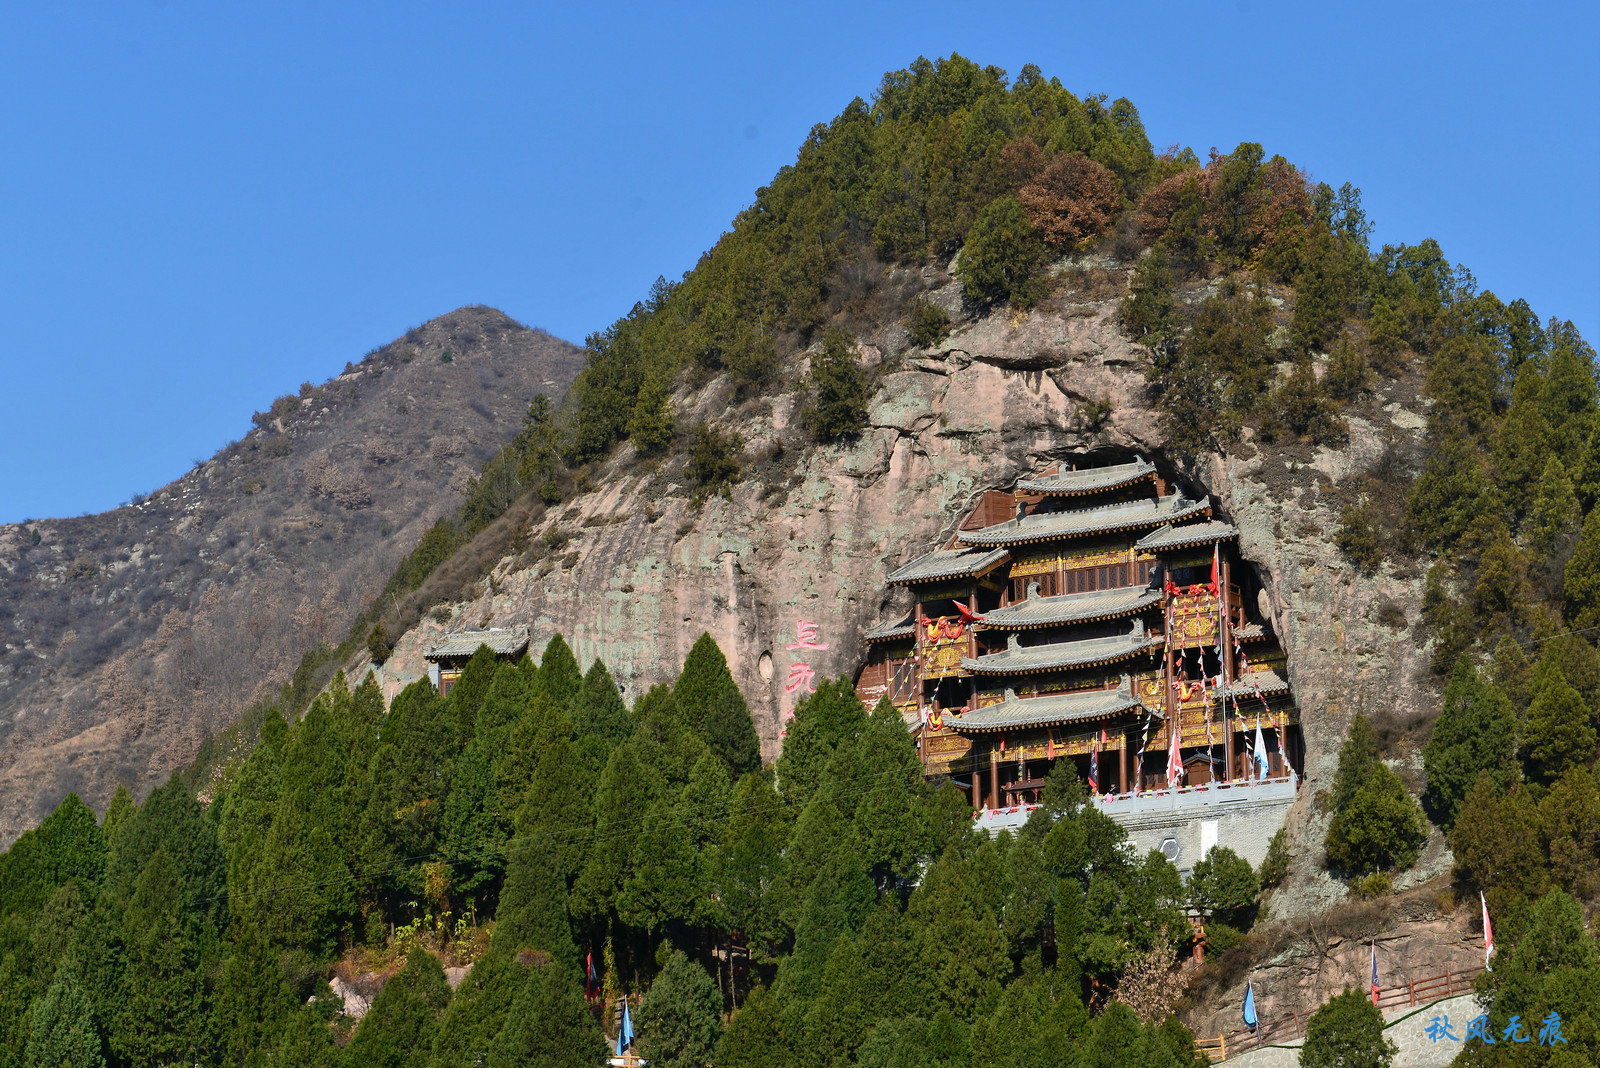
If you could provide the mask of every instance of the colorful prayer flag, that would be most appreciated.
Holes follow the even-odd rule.
[[[1253,987],[1251,981],[1247,979],[1247,987],[1242,1009],[1242,1020],[1249,1029],[1254,1030],[1257,1025],[1257,1015],[1253,993]]]
[[[1371,944],[1371,964],[1370,985],[1372,1002],[1375,1007],[1378,1003],[1380,987],[1378,969],[1376,957],[1375,939]]]
[[[1492,926],[1487,908],[1486,896],[1480,890],[1480,899],[1482,907],[1482,918],[1485,947],[1485,970],[1492,970],[1491,958],[1494,950]]]

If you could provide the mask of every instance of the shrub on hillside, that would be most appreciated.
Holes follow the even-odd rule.
[[[1379,1010],[1362,991],[1346,990],[1323,1005],[1310,1018],[1300,1058],[1301,1068],[1389,1068],[1399,1049],[1383,1035],[1384,1021]]]

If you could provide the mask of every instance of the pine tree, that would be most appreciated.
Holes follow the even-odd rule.
[[[721,1034],[722,997],[710,975],[699,965],[690,961],[681,951],[674,951],[642,1000],[637,1016],[638,1048],[640,1055],[651,1063],[666,1068],[709,1068]]]
[[[705,864],[694,848],[689,829],[681,822],[669,801],[662,799],[653,804],[633,839],[629,868],[631,872],[616,899],[617,914],[624,922],[652,933],[659,932],[670,922],[692,922],[701,914],[706,885]]]
[[[573,700],[570,715],[576,737],[598,735],[614,745],[626,740],[633,730],[633,721],[612,676],[604,663],[597,658],[584,678],[582,688]]]
[[[1538,896],[1548,881],[1546,862],[1539,840],[1538,812],[1521,783],[1504,792],[1486,770],[1464,797],[1449,837],[1458,870],[1486,893],[1491,908],[1500,914],[1524,896]]]
[[[575,916],[593,922],[615,910],[618,896],[632,873],[630,862],[635,828],[640,825],[655,798],[657,788],[638,760],[635,739],[620,745],[613,751],[599,782],[594,801],[596,840],[585,857],[584,866],[573,888],[572,905]]]
[[[126,948],[126,977],[119,1010],[110,1021],[109,1045],[119,1061],[139,1065],[190,1063],[207,1060],[212,1037],[209,1025],[211,1012],[205,980],[208,952],[215,944],[215,934],[204,911],[186,892],[184,874],[162,845],[157,847],[140,873],[123,918],[122,935]]]
[[[431,1068],[455,1068],[484,1064],[492,1049],[496,1037],[507,1019],[513,1002],[525,978],[525,969],[515,964],[510,954],[493,950],[478,959],[453,994],[440,1022],[432,1053]]]
[[[867,1012],[871,997],[870,973],[860,947],[854,938],[842,933],[836,940],[823,971],[820,995],[812,1002],[806,1018],[808,1041],[813,1049],[831,1051],[835,1057],[852,1057],[861,1044],[872,1021]]]
[[[229,931],[230,951],[223,965],[218,983],[214,1017],[218,1051],[223,1064],[255,1067],[267,1065],[266,1054],[287,1025],[295,1006],[292,993],[284,979],[276,956],[258,930],[247,922],[235,922]]]
[[[1158,243],[1135,267],[1127,296],[1119,306],[1119,318],[1128,336],[1150,348],[1157,358],[1158,368],[1162,367],[1181,328],[1172,289],[1171,262],[1164,246]]]
[[[1537,558],[1544,559],[1565,543],[1579,528],[1582,515],[1571,481],[1557,456],[1551,455],[1547,461],[1534,492],[1532,503],[1522,529]]]
[[[553,963],[535,963],[508,1012],[506,1024],[497,1035],[487,1062],[488,1068],[522,1068],[532,1064],[547,1068],[590,1068],[604,1057],[604,1042],[597,1022],[589,1011],[575,977]]]
[[[637,401],[628,419],[627,436],[641,456],[650,456],[662,453],[671,445],[675,424],[668,385],[657,376],[647,376],[640,388]]]
[[[783,796],[796,808],[803,808],[815,792],[836,748],[846,740],[854,740],[866,726],[867,713],[848,678],[821,681],[815,692],[798,703],[786,737],[777,770]]]
[[[556,846],[548,834],[538,830],[514,846],[507,863],[505,883],[496,914],[494,937],[495,949],[510,957],[523,949],[541,950],[566,967],[576,967],[578,955],[567,916],[567,888],[558,866]]]
[[[824,333],[822,350],[812,359],[808,385],[815,399],[803,415],[804,422],[814,439],[824,443],[856,438],[865,427],[867,420],[867,377],[856,361],[854,338],[842,328],[832,327]]]
[[[569,646],[558,632],[548,642],[540,661],[539,673],[547,693],[564,707],[577,695],[583,684],[583,673]]]
[[[1585,928],[1583,907],[1564,891],[1556,888],[1529,906],[1524,928],[1509,947],[1497,948],[1492,969],[1485,973],[1482,995],[1490,1006],[1490,1028],[1493,1035],[1501,1036],[1513,1016],[1520,1016],[1528,1035],[1537,1035],[1541,1022],[1553,1012],[1560,1021],[1565,1044],[1554,1045],[1548,1062],[1529,1058],[1525,1063],[1545,1063],[1555,1068],[1600,1063],[1600,1008],[1594,993],[1600,986],[1600,939]],[[1497,1045],[1497,1049],[1534,1052],[1540,1049],[1533,1041],[1523,1045]],[[1493,1052],[1474,1041],[1464,1055]],[[1521,1058],[1509,1058],[1479,1063],[1517,1063]]]
[[[1259,888],[1256,876],[1249,863],[1228,847],[1216,845],[1196,864],[1188,884],[1189,895],[1194,908],[1207,918],[1240,929],[1254,904]]]
[[[1498,524],[1479,560],[1478,572],[1473,589],[1472,608],[1481,628],[1492,633],[1525,621],[1531,596],[1527,579],[1527,560],[1511,539],[1503,524]]]
[[[908,911],[916,926],[919,956],[933,983],[936,1000],[958,1017],[968,1017],[975,1007],[999,991],[1001,982],[1011,967],[1007,949],[989,898],[975,880],[967,864],[948,849],[932,866],[910,899]]]
[[[1590,712],[1578,691],[1558,677],[1541,688],[1530,704],[1523,742],[1523,754],[1529,779],[1551,784],[1569,768],[1593,761],[1598,737],[1589,722]]]
[[[446,701],[449,711],[449,718],[455,723],[456,737],[454,749],[458,752],[466,748],[476,732],[478,712],[497,674],[500,663],[495,653],[483,644],[474,653],[460,675],[450,689]]]
[[[426,1068],[432,1056],[440,1019],[450,999],[450,991],[441,965],[436,957],[419,948],[409,952],[404,968],[384,985],[354,1033],[347,1051],[350,1068]]]
[[[764,987],[756,986],[733,1016],[716,1047],[714,1062],[718,1068],[771,1068],[776,1065],[788,1065],[797,1051],[778,1000]]]
[[[1423,765],[1429,781],[1423,802],[1440,826],[1451,825],[1462,799],[1481,771],[1489,770],[1502,786],[1508,785],[1515,773],[1513,761],[1518,723],[1513,703],[1497,687],[1484,681],[1467,657],[1459,657],[1445,692],[1442,709],[1422,750]]]
[[[1378,759],[1375,739],[1368,720],[1357,712],[1341,751],[1332,793],[1334,815],[1324,841],[1330,865],[1345,872],[1373,872],[1412,864],[1425,838],[1425,821],[1416,801],[1409,796],[1398,776]]]
[[[695,642],[685,660],[683,669],[672,688],[672,695],[682,720],[697,732],[704,730],[717,699],[730,691],[737,692],[737,687],[733,680],[723,653],[709,633],[703,633]]]
[[[705,726],[706,741],[711,751],[722,761],[730,776],[739,777],[758,770],[761,766],[761,748],[750,711],[741,693],[734,687],[718,696],[711,707]]]
[[[966,298],[975,304],[986,305],[1009,301],[1015,306],[1026,307],[1038,299],[1040,290],[1034,278],[1044,259],[1043,242],[1020,203],[1013,196],[1003,196],[992,202],[980,212],[969,233],[957,269]]]
[[[1580,899],[1589,899],[1600,887],[1600,792],[1594,775],[1588,768],[1578,767],[1567,770],[1538,805],[1542,839],[1548,851],[1552,878],[1557,884]]]
[[[31,1023],[23,1062],[24,1068],[105,1068],[106,1061],[92,1003],[80,988],[76,963],[70,963],[59,970],[48,990],[31,1011]]]
[[[932,832],[921,803],[925,791],[923,769],[912,738],[896,708],[884,697],[873,712],[858,742],[853,744],[849,762],[858,798],[852,818],[856,841],[864,861],[880,886],[889,887],[899,880],[912,880],[932,849]]]
[[[1565,568],[1562,589],[1564,601],[1563,615],[1572,628],[1582,630],[1600,625],[1600,508],[1596,508],[1586,516],[1572,557]]]

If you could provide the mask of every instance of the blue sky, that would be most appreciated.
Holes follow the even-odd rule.
[[[168,481],[249,428],[249,413],[307,379],[319,381],[415,324],[464,303],[484,302],[576,342],[626,311],[657,275],[680,275],[795,150],[808,129],[918,55],[962,54],[1013,71],[1032,61],[1076,92],[1128,96],[1140,109],[1153,143],[1227,148],[1254,139],[1327,181],[1360,185],[1379,242],[1436,238],[1490,290],[1600,333],[1600,27],[1594,5],[1214,4],[970,3],[751,5],[234,4],[6,5],[0,21],[0,359],[6,387],[0,521],[101,510]]]

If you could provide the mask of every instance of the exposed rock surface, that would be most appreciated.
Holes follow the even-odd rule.
[[[1338,524],[1335,488],[1372,465],[1390,444],[1411,445],[1419,432],[1418,403],[1399,383],[1352,414],[1348,444],[1336,450],[1248,445],[1185,469],[1167,450],[1145,357],[1116,328],[1113,299],[1050,307],[1025,316],[1002,312],[963,325],[935,351],[911,352],[884,367],[865,433],[849,447],[808,448],[796,424],[794,395],[734,405],[724,386],[678,396],[680,415],[726,422],[745,436],[748,471],[728,499],[713,497],[696,509],[672,466],[657,471],[624,449],[556,522],[561,548],[502,560],[472,602],[442,608],[399,642],[387,669],[391,679],[423,674],[422,648],[443,631],[488,625],[531,625],[535,649],[559,630],[583,661],[603,656],[631,699],[655,682],[668,682],[702,630],[716,638],[752,707],[766,757],[776,754],[797,662],[828,676],[852,673],[862,659],[862,630],[905,603],[883,586],[887,572],[943,542],[982,490],[1010,488],[1016,478],[1052,461],[1094,449],[1107,461],[1141,452],[1204,493],[1240,528],[1240,548],[1264,581],[1263,605],[1286,650],[1308,744],[1307,783],[1289,816],[1297,853],[1292,892],[1280,894],[1275,909],[1282,915],[1317,911],[1346,892],[1320,872],[1317,794],[1330,780],[1340,740],[1358,706],[1412,718],[1428,703],[1427,649],[1406,632],[1419,616],[1420,576],[1386,569],[1375,578],[1358,574],[1331,541]],[[791,649],[801,619],[816,623],[822,649]]]
[[[319,386],[277,401],[247,436],[141,502],[96,515],[0,526],[0,849],[41,818],[71,789],[102,811],[119,782],[139,793],[191,758],[202,739],[287,680],[302,652],[320,640],[336,642],[429,525],[456,508],[477,468],[516,434],[535,392],[560,396],[582,365],[581,349],[476,306],[431,320]]]

